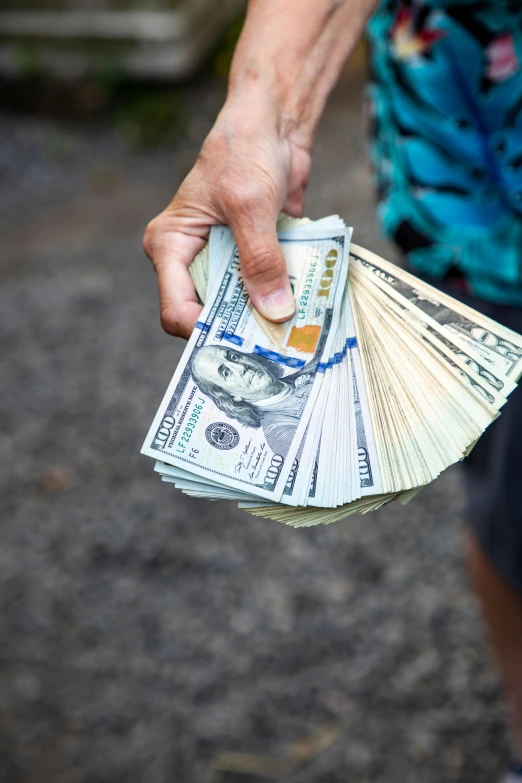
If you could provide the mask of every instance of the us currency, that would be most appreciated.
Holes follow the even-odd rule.
[[[504,376],[516,382],[522,373],[522,338],[515,333],[431,286],[403,270],[359,246],[352,245],[351,252],[353,257],[378,279],[383,281],[406,301],[414,305],[433,321],[437,323],[455,343],[461,345],[465,350],[494,374]]]
[[[335,339],[336,343],[332,353],[317,367],[325,376],[310,422],[293,463],[283,494],[283,502],[292,505],[308,504],[337,506],[365,495],[375,494],[380,488],[379,472],[365,388],[349,302],[342,305],[343,317]],[[289,254],[286,258],[288,271],[298,302],[300,290],[298,279],[301,273],[299,258]],[[301,234],[317,230],[318,226],[340,227],[345,225],[338,216],[333,216],[301,227]],[[214,265],[210,259],[210,278]],[[280,237],[284,238],[286,234],[281,232]]]
[[[224,250],[232,238],[232,233],[228,226],[217,225],[211,228],[208,242],[205,246],[196,256],[189,268],[190,273],[195,284],[196,290],[201,302],[205,303],[208,293],[209,279],[216,279],[219,274],[219,268]],[[308,218],[293,218],[281,212],[277,219],[276,228],[279,235],[286,232],[313,226],[315,230],[325,228],[325,229],[338,228],[342,230],[346,228],[344,221],[336,214],[313,222]],[[286,258],[289,277],[292,287],[296,284],[301,274],[298,257],[287,254]]]
[[[370,330],[369,341],[372,347],[366,351],[385,371],[374,380],[373,388],[378,391],[374,401],[380,415],[376,430],[383,450],[393,446],[394,459],[381,458],[388,471],[387,490],[405,488],[404,480],[408,480],[411,487],[434,479],[450,464],[462,458],[469,443],[481,433],[498,414],[497,408],[480,395],[471,395],[457,367],[445,361],[446,357],[419,342],[416,330],[392,308],[382,307],[379,298],[372,296],[379,289],[365,290],[354,282],[354,294],[365,318],[364,331]],[[389,395],[388,389],[392,389],[393,399],[387,409],[382,409],[382,399]],[[387,344],[394,346],[394,357],[392,362]],[[400,372],[400,367],[408,367],[407,372]]]
[[[317,402],[307,435],[301,449],[302,457],[297,459],[293,467],[293,481],[285,486],[284,501],[292,505],[339,506],[353,501],[363,496],[372,495],[381,490],[380,474],[366,392],[366,386],[359,355],[349,296],[345,294],[342,317],[335,350],[319,370],[326,374],[322,392]]]
[[[270,340],[256,321],[240,275],[237,248],[230,242],[218,280],[209,287],[209,299],[146,437],[142,453],[188,471],[195,476],[270,500],[280,500],[322,381],[322,375],[317,373],[317,365],[328,352],[336,331],[342,295],[346,281],[350,232],[344,230],[319,230],[305,235],[293,232],[291,237],[281,239],[282,252],[299,265],[296,315],[284,326],[277,346]]]
[[[358,284],[362,285],[370,297],[381,304],[384,310],[389,310],[397,314],[413,329],[418,333],[417,339],[424,341],[446,358],[447,362],[459,369],[463,377],[467,379],[470,385],[488,401],[502,407],[506,400],[506,396],[516,388],[516,383],[500,372],[498,378],[492,371],[485,368],[483,359],[477,360],[478,352],[470,344],[464,345],[460,339],[454,340],[454,334],[446,329],[410,299],[404,296],[384,278],[378,275],[376,279],[372,279],[369,274],[363,274],[369,270],[374,271],[376,267],[356,264],[361,260],[354,256],[354,268],[353,275]]]
[[[331,523],[356,512],[369,513],[395,500],[405,503],[450,465],[467,456],[483,432],[499,414],[522,371],[522,338],[367,250],[353,244],[335,273],[326,261],[318,274],[315,264],[320,243],[323,261],[331,250],[321,242],[345,235],[344,250],[350,241],[340,217],[332,216],[316,222],[279,216],[279,236],[297,306],[297,314],[290,324],[274,325],[264,320],[250,305],[243,290],[232,233],[226,226],[213,227],[207,247],[197,256],[190,269],[199,297],[206,305],[182,363],[159,410],[146,442],[146,453],[157,458],[156,469],[162,480],[197,498],[235,500],[247,512],[297,527]],[[250,400],[257,409],[257,422],[240,422],[232,411],[244,401],[237,388],[229,406],[221,402],[220,390],[209,386],[203,414],[186,408],[192,389],[204,396],[205,377],[198,386],[197,354],[203,355],[207,348],[233,350],[225,369],[240,365],[247,378],[261,357],[279,368],[268,399]],[[326,269],[331,280],[330,318],[314,286]],[[191,438],[182,455],[172,453],[183,434],[188,430]],[[297,397],[304,403],[298,415],[291,418]],[[269,485],[259,466],[269,464]],[[305,315],[304,332],[297,316],[301,309]]]

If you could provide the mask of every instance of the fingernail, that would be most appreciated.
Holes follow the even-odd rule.
[[[262,299],[264,315],[271,320],[287,320],[295,313],[295,301],[289,290],[285,289],[279,289]]]

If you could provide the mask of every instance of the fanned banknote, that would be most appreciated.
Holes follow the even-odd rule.
[[[445,469],[466,456],[501,409],[522,374],[522,337],[361,247],[350,244],[351,232],[337,214],[317,221],[279,216],[277,229],[297,306],[295,316],[285,324],[271,324],[252,308],[242,281],[238,253],[229,227],[213,226],[207,245],[189,268],[204,308],[149,431],[142,452],[156,459],[155,469],[163,479],[189,495],[214,500],[234,500],[246,511],[297,527],[333,522],[357,511],[367,513],[395,499],[404,504]]]
[[[337,331],[348,268],[350,230],[342,228],[303,230],[281,235],[281,246],[289,267],[296,269],[295,288],[297,307],[293,318],[279,327],[276,340],[261,326],[246,293],[239,271],[239,256],[232,237],[219,247],[221,262],[209,279],[210,298],[207,302],[145,440],[143,452],[204,479],[213,481],[260,498],[280,500],[324,380],[320,367],[329,357]]]

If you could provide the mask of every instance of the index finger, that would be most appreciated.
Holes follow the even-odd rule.
[[[170,334],[188,339],[193,330],[203,306],[198,301],[193,282],[188,271],[188,267],[196,255],[205,244],[206,240],[199,237],[173,236],[163,239],[160,247],[154,248],[151,254],[151,259],[157,275],[160,301],[160,318],[163,329]]]

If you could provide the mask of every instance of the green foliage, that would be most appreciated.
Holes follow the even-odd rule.
[[[22,78],[29,78],[37,76],[41,73],[42,69],[40,58],[37,49],[29,44],[20,44],[17,50],[17,64],[18,76]]]
[[[134,147],[150,147],[174,141],[184,132],[185,126],[182,95],[180,91],[171,88],[128,86],[122,86],[113,97],[114,108],[112,114],[115,127]]]
[[[0,98],[5,98],[10,105],[19,109],[35,111],[44,116],[57,116],[68,120],[107,121],[134,147],[150,147],[173,143],[186,133],[189,112],[186,105],[187,91],[191,89],[190,83],[180,86],[131,81],[120,64],[120,52],[131,45],[128,41],[111,49],[110,57],[101,42],[85,39],[76,39],[73,46],[95,58],[97,65],[96,73],[75,83],[51,79],[45,72],[39,54],[40,41],[20,46],[18,57],[18,85],[0,89]],[[196,78],[204,80],[214,77],[227,80],[235,47],[244,23],[244,15],[228,26],[217,47]],[[67,154],[67,142],[57,142],[56,154]],[[70,47],[70,42],[54,42],[53,46]],[[169,3],[176,5],[176,0],[163,0]]]

